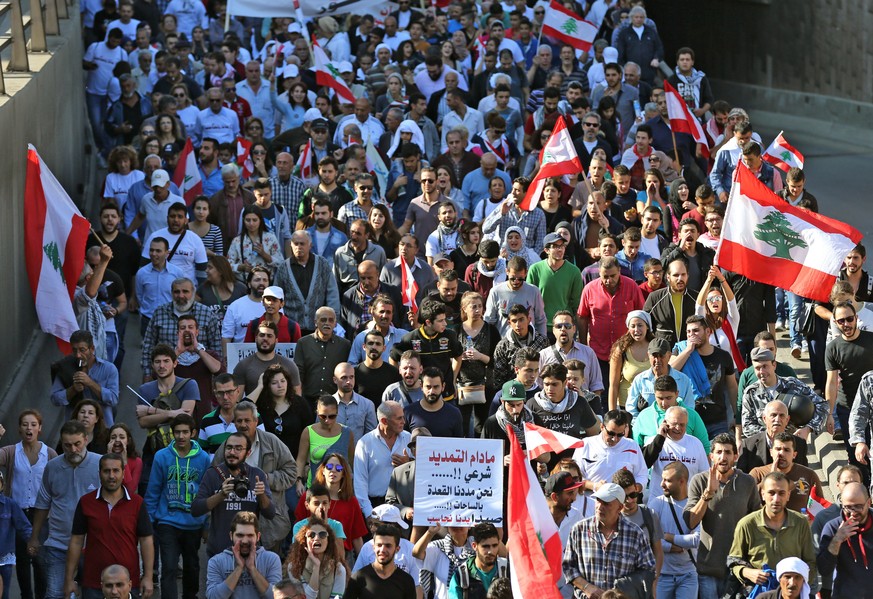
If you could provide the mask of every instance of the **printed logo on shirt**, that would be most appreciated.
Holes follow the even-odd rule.
[[[441,351],[444,351],[448,349],[449,340],[446,338],[440,338],[439,341],[439,347]]]
[[[422,345],[420,340],[412,340],[412,349],[417,352],[421,352],[422,348]]]

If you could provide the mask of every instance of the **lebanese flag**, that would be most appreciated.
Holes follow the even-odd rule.
[[[375,147],[372,138],[370,138],[366,147],[366,153],[367,169],[376,179],[379,189],[379,194],[383,199],[388,190],[387,182],[389,174],[389,170],[384,161],[383,157]]]
[[[583,173],[584,170],[577,154],[563,116],[558,116],[551,136],[546,144],[540,152],[540,167],[534,179],[531,183],[525,197],[518,207],[523,210],[532,210],[537,206],[546,180],[553,177]]]
[[[556,588],[562,576],[562,546],[557,526],[552,518],[544,495],[528,459],[511,427],[506,428],[510,443],[510,456],[507,513],[508,531],[508,544],[511,584],[514,598],[561,599],[561,594]]]
[[[238,136],[236,139],[236,163],[241,170],[241,177],[244,179],[248,179],[252,175],[254,167],[253,162],[250,155],[252,144],[250,141]]]
[[[804,165],[804,156],[786,141],[783,136],[783,132],[781,131],[762,155],[762,159],[773,165],[786,173],[791,167],[796,167],[802,170]]]
[[[592,45],[599,28],[591,22],[585,20],[577,14],[569,10],[554,0],[551,0],[542,25],[542,34],[560,41],[584,52],[588,51]]]
[[[701,153],[708,159],[710,155],[709,146],[709,142],[700,121],[690,111],[686,103],[675,88],[666,81],[664,81],[664,88],[670,124],[672,131],[689,134],[694,138],[695,142],[701,145]]]
[[[192,141],[188,138],[181,153],[175,170],[173,176],[173,181],[180,190],[187,205],[191,206],[197,197],[203,195],[203,189],[201,176],[197,163],[197,156],[194,151]]]
[[[89,220],[85,219],[62,186],[42,160],[34,146],[29,144],[28,149],[24,203],[25,247],[26,268],[40,326],[43,331],[56,337],[58,345],[64,353],[70,353],[69,339],[71,335],[79,329],[72,303],[72,299],[85,262],[85,247],[90,228]]]
[[[354,104],[356,99],[349,88],[341,77],[340,73],[317,42],[315,38],[312,39],[312,50],[314,62],[314,69],[316,77],[316,83],[321,86],[326,86],[332,89],[337,94],[339,102],[345,104]]]
[[[312,167],[312,148],[310,139],[303,148],[294,169],[295,174],[308,186],[317,185],[319,180]]]
[[[560,453],[566,450],[571,449],[580,448],[584,446],[583,440],[530,423],[524,422],[525,434],[525,441],[529,460],[533,460],[547,452]]]
[[[745,276],[752,280],[788,290],[803,297],[826,302],[846,256],[862,239],[861,233],[847,224],[791,205],[780,198],[768,188],[740,161],[737,166],[715,260],[718,266]]]
[[[408,307],[413,314],[417,312],[418,307],[415,299],[419,289],[414,277],[410,266],[402,256],[398,258],[402,267],[401,274],[401,292],[403,300],[403,305]]]
[[[807,509],[807,514],[810,521],[814,520],[816,516],[824,510],[832,505],[828,500],[818,495],[817,489],[815,485],[812,485],[810,491]]]

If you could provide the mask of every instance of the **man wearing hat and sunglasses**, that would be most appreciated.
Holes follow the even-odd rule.
[[[650,595],[654,578],[655,559],[647,537],[640,528],[621,516],[622,509],[626,498],[624,490],[616,483],[605,483],[592,495],[596,499],[595,516],[582,520],[573,527],[568,538],[562,565],[565,581],[589,597],[599,597],[606,589],[618,588],[633,597]],[[606,547],[601,543],[601,539],[610,539]]]
[[[680,371],[670,366],[669,361],[672,355],[671,346],[667,340],[660,337],[656,337],[650,341],[648,348],[648,357],[651,368],[637,375],[631,384],[625,408],[635,421],[641,411],[654,403],[654,381],[661,376],[669,376],[676,381],[678,393],[687,407],[693,408],[698,395],[690,378]]]

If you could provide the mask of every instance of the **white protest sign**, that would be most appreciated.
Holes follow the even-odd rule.
[[[499,440],[433,437],[419,436],[417,440],[413,525],[471,526],[481,522],[490,522],[498,526],[503,526],[503,443]]]
[[[245,358],[255,353],[257,344],[253,343],[229,343],[227,346],[227,371],[232,373],[237,364]],[[277,343],[275,349],[276,353],[293,361],[296,343]]]

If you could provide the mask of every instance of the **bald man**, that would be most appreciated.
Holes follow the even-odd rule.
[[[772,463],[772,457],[770,451],[774,439],[777,434],[785,431],[789,421],[788,407],[781,401],[774,400],[766,404],[762,414],[765,430],[743,440],[741,454],[737,463],[737,468],[744,472],[748,473],[754,468]],[[794,462],[803,466],[808,466],[807,453],[807,442],[799,436],[794,435],[796,455]]]
[[[367,329],[373,319],[370,307],[377,295],[387,295],[394,307],[392,324],[397,327],[402,327],[401,315],[403,304],[400,288],[383,282],[378,279],[382,268],[377,262],[370,260],[363,260],[357,267],[357,282],[345,290],[341,298],[341,304],[340,323],[346,331],[346,337],[352,341],[358,334]]]
[[[102,597],[105,599],[131,599],[132,583],[128,569],[121,565],[115,564],[109,566],[104,569],[101,575],[101,583]]]
[[[337,388],[337,392],[333,395],[338,401],[338,415],[337,422],[350,428],[354,435],[354,439],[359,439],[366,433],[376,428],[378,423],[376,417],[375,406],[372,401],[354,391],[355,385],[355,368],[347,362],[342,362],[335,367],[333,374],[333,381]]]

